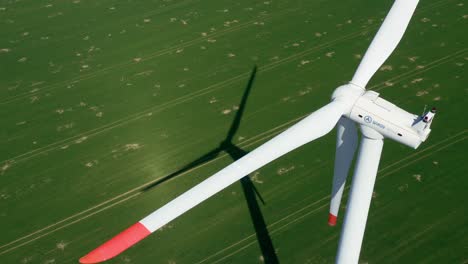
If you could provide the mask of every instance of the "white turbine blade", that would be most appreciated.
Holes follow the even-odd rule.
[[[328,133],[335,125],[341,116],[346,112],[350,110],[350,103],[336,100],[318,110],[277,136],[243,157],[197,185],[143,219],[115,237],[88,254],[79,261],[82,263],[95,263],[103,261],[113,257],[119,254],[151,233],[155,231],[210,197],[252,172],[283,155],[307,143]]]
[[[365,88],[368,82],[374,74],[391,54],[401,39],[406,29],[418,3],[418,0],[396,0],[368,49],[361,62],[351,82],[352,83],[363,88]]]
[[[360,148],[352,184],[351,191],[347,207],[339,245],[336,263],[341,264],[346,263],[357,264],[358,262],[363,238],[369,209],[372,197],[374,185],[383,146],[383,139],[373,139],[369,138],[364,135],[361,140]]]
[[[348,172],[356,150],[358,140],[357,129],[353,121],[345,117],[341,117],[337,125],[337,135],[336,150],[334,168],[334,173],[332,190],[328,224],[332,226],[336,225],[337,218],[344,188]]]

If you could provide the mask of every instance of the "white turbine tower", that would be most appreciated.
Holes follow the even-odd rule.
[[[80,263],[97,263],[114,257],[155,231],[210,197],[247,175],[285,154],[328,133],[338,124],[335,166],[329,221],[330,226],[335,224],[339,206],[345,182],[358,142],[357,130],[355,123],[359,124],[362,136],[348,203],[337,255],[336,263],[358,263],[359,256],[374,185],[383,146],[383,138],[389,138],[416,149],[428,137],[432,120],[435,114],[435,109],[418,116],[410,113],[381,98],[377,92],[364,90],[368,81],[391,54],[401,39],[419,0],[396,0],[368,49],[350,83],[337,88],[332,95],[332,101],[277,136],[243,157],[197,185],[127,229],[80,259]]]

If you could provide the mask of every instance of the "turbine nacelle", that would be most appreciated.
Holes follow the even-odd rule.
[[[332,100],[345,103],[350,106],[349,111],[345,111],[344,116],[363,126],[369,127],[377,131],[386,138],[388,138],[413,148],[416,149],[420,144],[426,140],[430,133],[430,126],[435,115],[435,108],[427,112],[420,116],[411,113],[380,97],[378,92],[372,91],[367,91],[363,88],[352,83],[348,83],[335,89],[332,95]]]
[[[429,127],[430,123],[424,121],[430,118],[430,122],[433,120],[433,115],[426,114],[425,116],[420,116],[410,113],[390,102],[380,97],[378,92],[373,91],[367,91],[357,99],[349,114],[346,116],[360,125],[369,127],[377,131],[385,137],[416,149],[420,144],[426,140],[431,130]],[[425,125],[421,127],[420,123],[424,123]]]

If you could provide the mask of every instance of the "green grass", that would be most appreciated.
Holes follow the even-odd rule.
[[[212,0],[162,1],[39,1],[25,0],[0,2],[0,226],[0,263],[75,263],[87,252],[233,161],[225,154],[142,193],[141,186],[172,173],[216,147],[226,136],[254,65],[259,68],[234,144],[245,150],[251,150],[328,101],[333,89],[351,78],[370,41],[391,5],[392,1],[260,1],[216,1]],[[466,194],[466,136],[467,74],[466,1],[432,1],[422,0],[403,40],[385,65],[389,66],[375,75],[368,87],[381,93],[383,97],[414,113],[421,113],[425,104],[440,108],[430,137],[419,149],[414,150],[386,140],[361,254],[361,261],[372,263],[465,263],[468,244]],[[334,132],[281,158],[258,171],[256,186],[266,203],[260,207],[279,260],[283,263],[332,263],[335,257],[340,227],[331,228],[326,225],[334,154]],[[108,263],[261,263],[261,253],[240,183],[236,183]]]

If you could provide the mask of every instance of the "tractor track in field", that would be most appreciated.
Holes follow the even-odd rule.
[[[202,43],[212,38],[222,36],[254,25],[260,19],[266,20],[296,11],[298,9],[284,9],[286,10],[271,14],[260,14],[254,19],[244,23],[224,29],[220,31],[179,44],[173,46],[173,47],[154,52],[142,57],[141,62],[150,60],[166,54],[170,54],[180,49],[186,48],[196,44]],[[32,96],[34,96],[57,89],[61,86],[86,80],[91,79],[100,75],[105,74],[113,70],[140,63],[132,60],[127,60],[127,61],[103,68],[88,74],[86,74],[67,80],[46,86],[35,92],[25,92],[8,98],[0,102],[0,106],[6,104]],[[448,1],[441,0],[431,4],[416,11],[414,15],[415,16],[435,8],[448,4]],[[369,25],[360,32],[364,33],[381,25],[379,25]]]
[[[283,15],[298,10],[296,9],[287,9],[280,12],[265,15],[263,14],[259,15],[254,19],[247,22],[218,31],[186,42],[175,45],[173,47],[154,52],[142,57],[140,61],[145,61],[156,58],[163,55],[169,54],[182,48],[186,48],[193,45],[201,43],[211,38],[220,36],[240,30],[253,25],[260,19],[266,20],[271,19],[274,17]],[[106,73],[112,70],[139,63],[134,61],[129,60],[127,61],[103,68],[88,74],[86,74],[67,80],[58,82],[41,88],[35,92],[26,92],[7,98],[0,102],[0,105],[2,105],[32,96],[38,95],[58,88],[65,85],[90,79]],[[431,4],[415,12],[415,15],[432,9],[438,7],[448,4],[446,1],[442,0]],[[380,25],[369,25],[359,32],[364,33],[377,27]]]
[[[388,79],[384,82],[382,82],[369,88],[373,90],[378,91],[384,88],[387,82],[400,82],[403,80],[407,79],[416,75],[430,70],[453,60],[460,57],[468,55],[468,48],[464,48],[438,59],[434,60],[430,62],[423,66],[425,67],[419,69],[417,68],[414,69]]]
[[[412,234],[408,234],[408,237],[398,245],[388,250],[383,254],[377,258],[376,262],[382,262],[382,258],[392,263],[398,263],[398,259],[410,250],[418,246],[425,241],[422,237],[428,234],[428,232],[432,231],[443,223],[449,224],[452,219],[454,212],[452,212],[442,217],[442,218],[437,221],[427,225],[420,231],[416,233]]]
[[[16,163],[24,161],[36,156],[50,151],[63,146],[68,145],[81,138],[87,138],[101,133],[145,117],[150,113],[159,112],[188,101],[240,81],[243,81],[250,76],[250,71],[249,71],[212,85],[202,89],[167,102],[130,115],[105,125],[76,135],[50,144],[46,146],[27,152],[5,160],[0,163],[4,163],[8,161],[13,161]],[[287,57],[277,61],[267,64],[260,69],[260,71],[268,71],[286,63],[293,61],[316,51],[329,47],[334,44],[356,37],[367,31],[368,29],[353,33],[307,50]]]
[[[248,78],[251,72],[246,72],[194,92],[174,99],[159,105],[153,106],[137,113],[131,114],[102,126],[83,132],[71,137],[63,139],[47,145],[1,161],[0,164],[15,164],[26,161],[34,157],[60,148],[64,146],[73,144],[76,141],[85,140],[91,137],[138,120],[156,112],[160,112],[212,92]],[[261,67],[260,71],[264,72],[272,70],[278,67],[311,54],[330,47],[339,43],[353,39],[360,36],[380,25],[372,25],[356,32],[351,33],[292,55],[265,65]],[[448,62],[465,54],[468,49],[466,48],[434,61],[426,64],[423,68],[410,71],[391,78],[388,81],[396,82],[400,80],[408,78]],[[369,88],[379,90],[385,88],[385,82]],[[438,2],[430,6],[431,8],[435,7],[439,7],[440,3]],[[429,10],[428,6],[423,11]]]
[[[247,22],[238,24],[210,34],[175,45],[169,48],[167,48],[142,56],[138,62],[132,60],[128,60],[120,63],[103,68],[90,73],[79,76],[78,77],[52,84],[44,87],[35,92],[26,92],[7,98],[4,100],[0,101],[0,105],[4,105],[18,100],[48,92],[69,84],[91,79],[114,70],[133,65],[159,57],[164,55],[173,53],[180,49],[187,48],[194,45],[202,43],[212,38],[218,37],[250,27],[260,20],[268,20],[278,16],[282,16],[291,12],[296,11],[296,9],[287,9],[273,14],[260,15]]]
[[[97,205],[36,231],[6,244],[0,246],[0,255],[7,253],[71,225],[86,219],[98,213],[135,197],[142,193],[141,188],[148,186],[162,178],[161,177],[101,203]],[[24,161],[39,154],[50,151],[64,145],[68,142],[72,142],[85,136],[92,136],[143,117],[158,107],[152,107],[152,108],[139,113],[134,114],[120,120],[113,122],[108,125],[85,132],[78,135],[20,155],[12,159],[8,159],[3,162],[13,160],[16,162]],[[264,67],[267,71],[280,65],[278,64],[291,61],[321,49],[338,42],[348,40],[358,36],[368,31],[376,26],[371,26],[368,28],[345,36],[345,37],[337,39],[302,52],[290,56],[280,61],[265,65]],[[466,129],[456,135],[441,141],[435,144],[430,147],[415,153],[395,163],[396,164],[400,163],[409,158],[418,155],[438,146],[445,143],[449,140],[456,139],[456,140],[434,150],[428,154],[424,155],[413,161],[408,163],[378,177],[380,179],[420,159],[428,156],[434,153],[466,139]],[[397,76],[392,78],[392,81],[399,81],[405,79],[443,64],[463,54],[468,49],[464,49],[427,64],[427,67]],[[284,124],[262,133],[239,144],[240,147],[247,147],[263,141],[279,133],[291,124],[305,117],[301,116]],[[236,82],[248,77],[249,73],[244,73],[217,84],[208,87],[194,93],[198,96],[205,94],[208,89],[221,85],[225,85]],[[193,94],[178,98],[164,105],[160,111],[170,106],[182,103],[192,98]],[[183,173],[184,174],[228,156],[224,154],[208,163],[201,165]],[[321,209],[329,203],[326,203],[294,221],[301,219],[311,213]],[[268,226],[270,228],[290,217],[288,216]],[[383,172],[397,165],[392,164],[378,171]],[[329,197],[325,197],[313,203],[314,205],[328,198]],[[381,89],[386,88],[377,84],[376,89]],[[280,230],[288,225],[283,225],[275,230]],[[198,263],[205,262],[213,257],[210,257]],[[310,207],[310,205],[298,211],[303,211]],[[435,6],[438,3],[434,3],[431,7]],[[218,252],[211,256],[219,255]],[[296,215],[297,211],[290,215]]]
[[[126,17],[118,21],[119,24],[124,26],[128,23],[133,20],[134,21],[138,19],[159,15],[172,10],[192,3],[198,2],[201,0],[185,0],[163,7],[159,7],[156,9],[151,10],[141,14],[137,14]],[[77,36],[82,36],[88,34],[96,34],[96,32],[103,31],[106,25],[102,24],[97,24],[99,25],[93,27],[91,31],[72,32],[74,34],[67,35],[63,38],[59,39],[53,39],[47,43],[47,45],[61,41],[73,38]],[[20,30],[15,33],[20,34],[24,31]],[[35,13],[40,10],[34,10]],[[41,9],[42,7],[38,8]],[[0,36],[3,37],[5,36]]]

